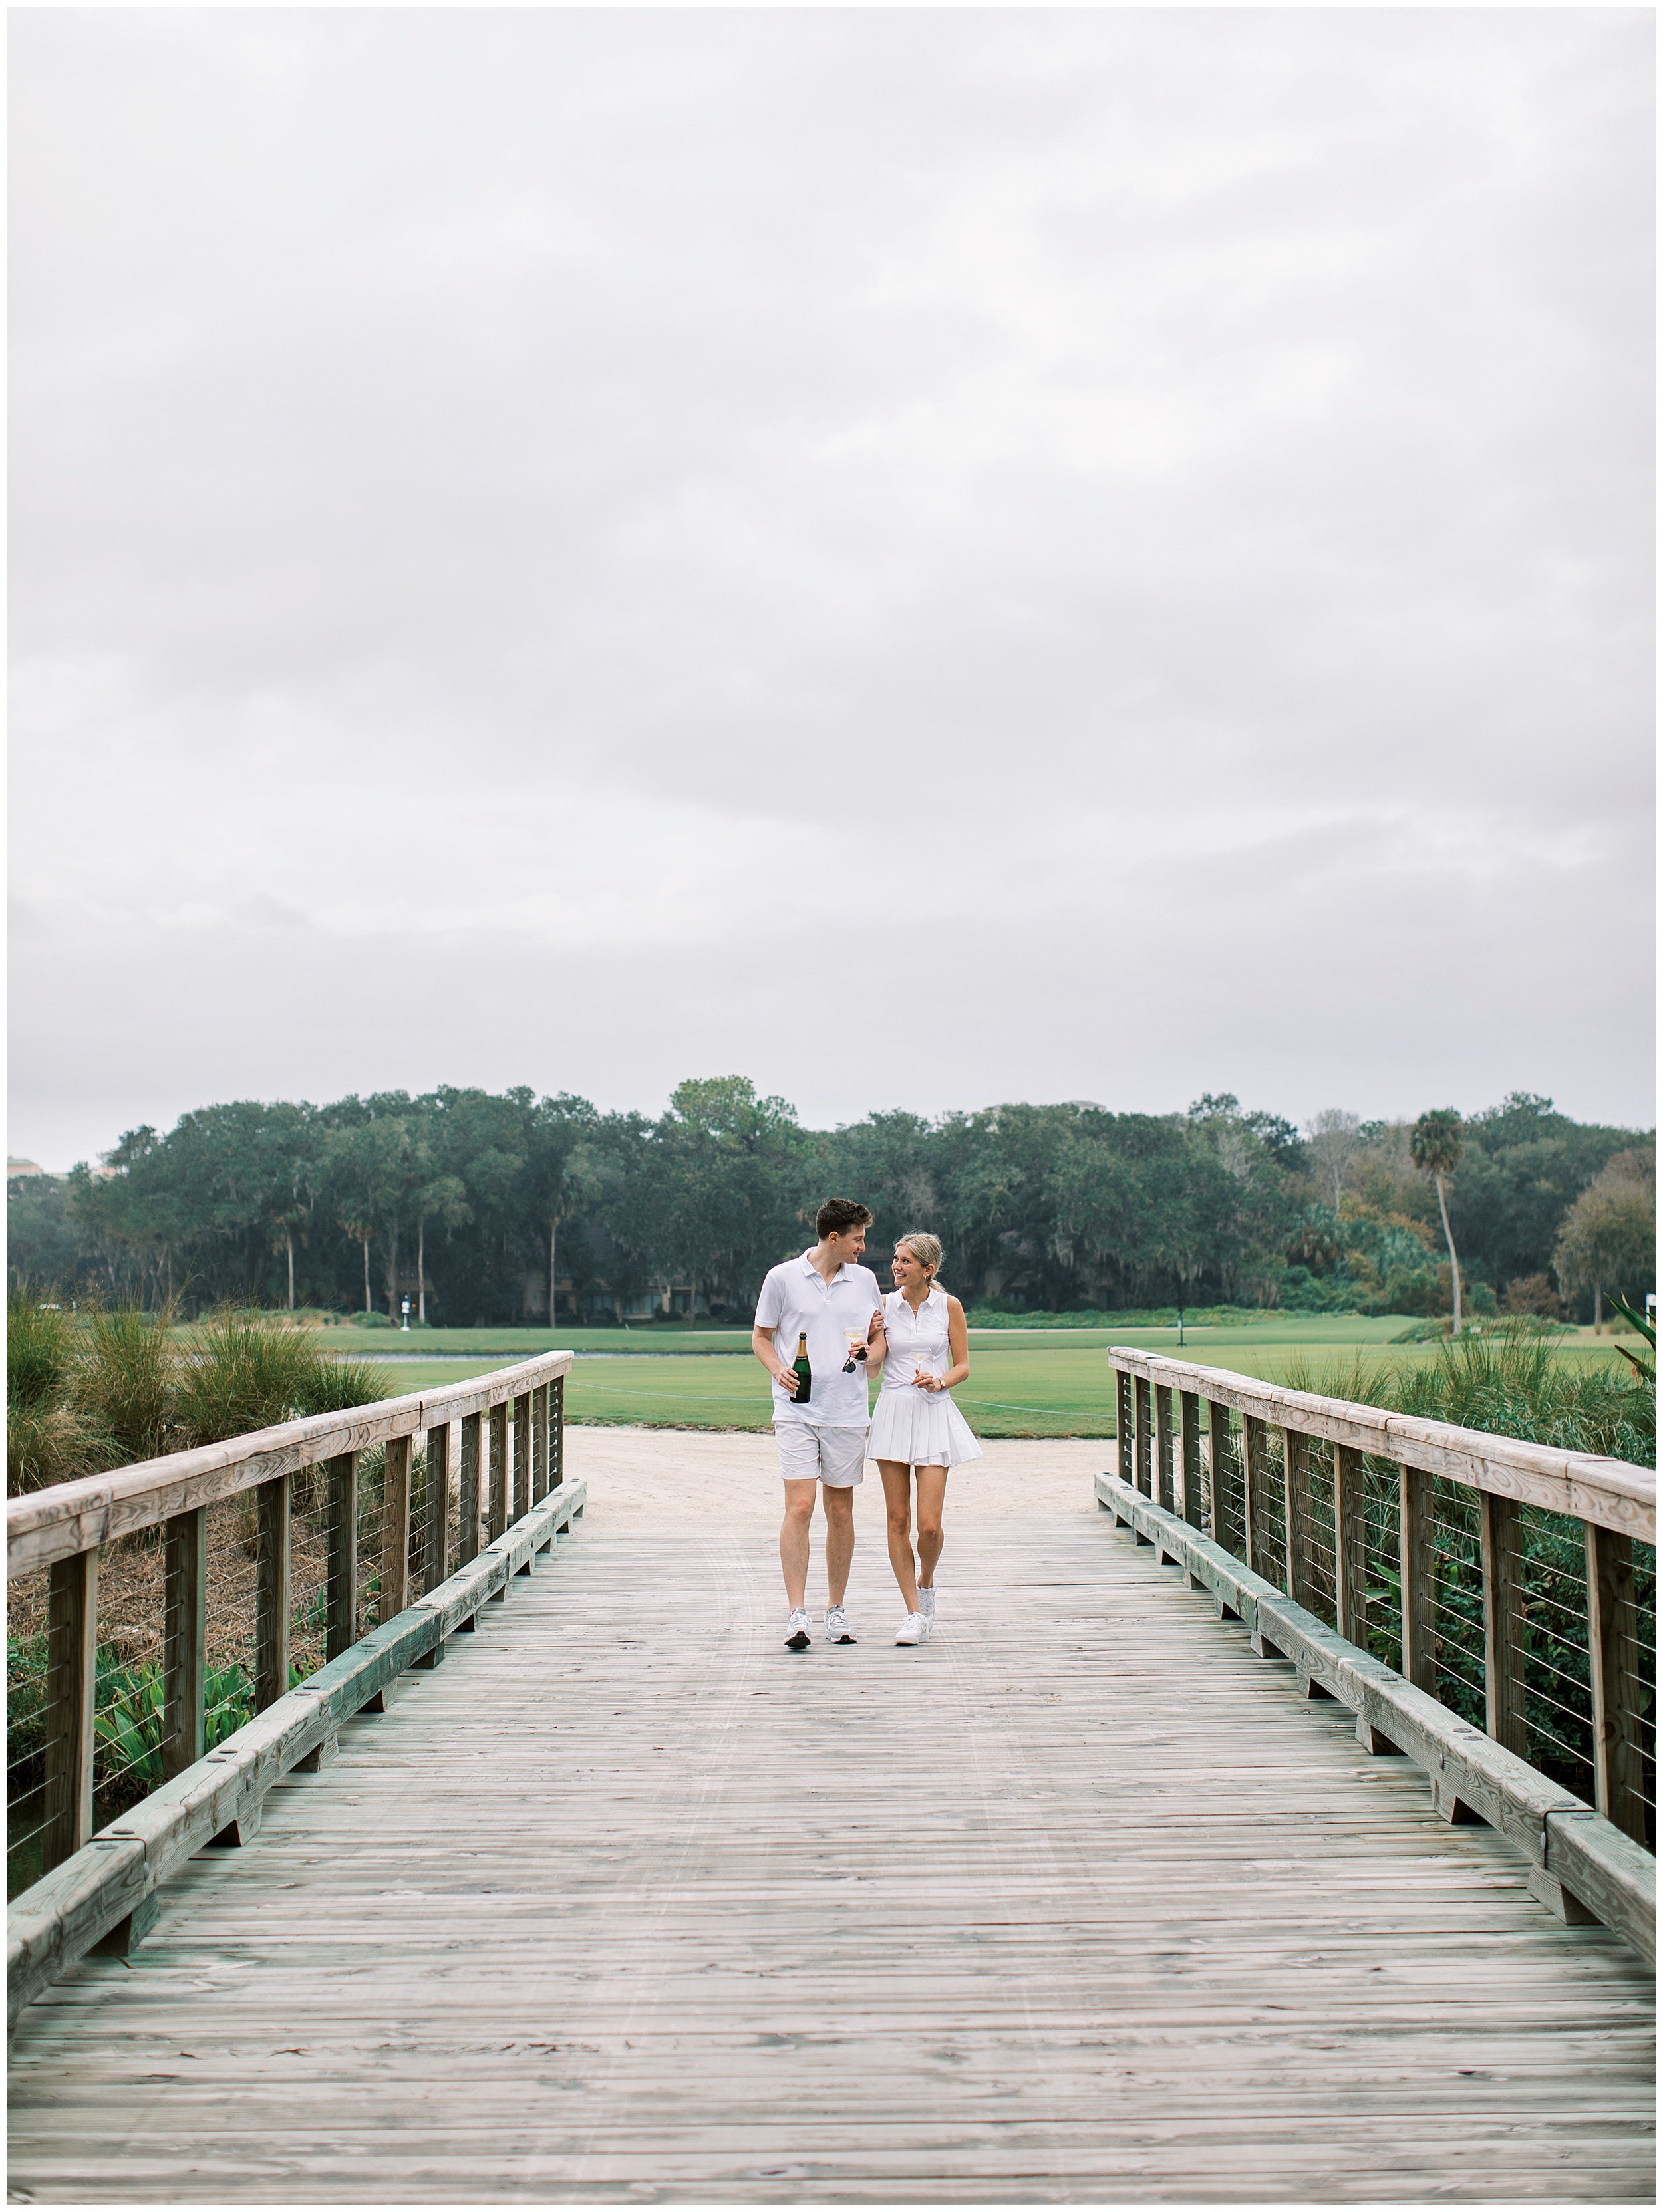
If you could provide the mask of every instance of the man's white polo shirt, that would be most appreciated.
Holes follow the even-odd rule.
[[[795,1357],[799,1334],[805,1334],[813,1377],[811,1401],[797,1406],[777,1382],[773,1387],[774,1421],[824,1427],[866,1427],[868,1419],[868,1376],[864,1363],[847,1376],[842,1370],[850,1355],[845,1330],[866,1334],[873,1311],[882,1310],[882,1297],[874,1272],[846,1261],[828,1283],[805,1254],[771,1268],[764,1281],[755,1316],[756,1328],[771,1330],[776,1354],[788,1368]]]

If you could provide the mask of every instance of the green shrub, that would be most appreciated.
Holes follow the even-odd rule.
[[[393,1395],[393,1376],[374,1363],[329,1358],[316,1334],[228,1310],[190,1333],[174,1329],[172,1307],[153,1316],[131,1304],[84,1309],[79,1317],[63,1315],[34,1293],[21,1291],[9,1297],[8,1491],[12,1494],[197,1445],[228,1439],[290,1419],[364,1406]]]
[[[70,1380],[70,1398],[83,1425],[106,1453],[104,1465],[126,1465],[157,1456],[174,1447],[174,1418],[178,1373],[178,1351],[170,1332],[174,1310],[168,1306],[154,1316],[129,1303],[109,1308],[94,1306],[82,1311],[76,1359]]]
[[[1562,1334],[1512,1322],[1441,1343],[1436,1358],[1425,1364],[1371,1363],[1360,1358],[1318,1376],[1291,1370],[1283,1376],[1286,1386],[1520,1439],[1654,1467],[1656,1455],[1656,1388],[1617,1360],[1566,1360],[1559,1353]]]
[[[13,1290],[8,1295],[6,1364],[8,1404],[32,1407],[58,1401],[63,1395],[75,1358],[75,1325],[70,1315],[33,1291]]]

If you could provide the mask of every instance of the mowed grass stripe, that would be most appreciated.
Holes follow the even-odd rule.
[[[972,1429],[986,1437],[1113,1435],[1113,1392],[1103,1344],[1082,1344],[1061,1332],[1048,1337],[975,1336],[971,1344],[972,1375],[954,1395]],[[748,1352],[684,1354],[665,1351],[650,1358],[589,1356],[578,1359],[567,1382],[568,1418],[579,1421],[679,1427],[761,1430],[771,1424],[771,1401],[765,1378]],[[1347,1364],[1354,1353],[1419,1364],[1436,1356],[1431,1346],[1388,1346],[1385,1332],[1402,1323],[1348,1323],[1344,1335],[1300,1330],[1292,1323],[1266,1332],[1225,1331],[1191,1336],[1181,1354],[1205,1364],[1276,1382],[1293,1369],[1322,1370]],[[401,1392],[455,1383],[505,1364],[500,1356],[399,1366],[395,1371]],[[1613,1358],[1609,1339],[1569,1343],[1561,1356],[1569,1359]],[[1151,1347],[1178,1352],[1175,1332],[1135,1332],[1139,1340],[1165,1339]]]

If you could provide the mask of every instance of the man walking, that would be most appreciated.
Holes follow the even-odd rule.
[[[883,1302],[875,1275],[857,1263],[873,1216],[864,1205],[832,1198],[820,1206],[814,1220],[819,1242],[803,1254],[770,1270],[761,1288],[752,1333],[752,1351],[773,1379],[774,1423],[786,1499],[779,1548],[789,1606],[786,1648],[801,1652],[811,1645],[805,1589],[817,1482],[825,1513],[828,1590],[825,1634],[832,1643],[853,1644],[844,1604],[854,1547],[853,1491],[862,1480],[868,1413],[865,1358],[874,1345],[881,1358]],[[794,1365],[801,1342],[807,1352],[812,1383],[806,1402],[796,1402],[801,1380]]]

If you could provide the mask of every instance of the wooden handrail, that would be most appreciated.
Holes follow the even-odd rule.
[[[1125,1346],[1107,1352],[1115,1381],[1119,1483],[1265,1577],[1281,1558],[1281,1590],[1364,1656],[1368,1613],[1357,1575],[1364,1556],[1364,1461],[1386,1468],[1396,1497],[1374,1501],[1390,1510],[1387,1568],[1395,1573],[1397,1672],[1420,1693],[1440,1698],[1438,1592],[1448,1565],[1437,1559],[1434,1479],[1477,1493],[1476,1526],[1466,1536],[1483,1608],[1482,1651],[1467,1654],[1474,1673],[1482,1670],[1486,1733],[1514,1756],[1525,1757],[1531,1732],[1527,1672],[1532,1640],[1541,1635],[1524,1588],[1521,1508],[1542,1510],[1580,1524],[1580,1559],[1558,1581],[1580,1580],[1587,1611],[1570,1628],[1588,1663],[1590,1713],[1581,1765],[1592,1774],[1596,1809],[1627,1837],[1647,1844],[1648,1811],[1642,1779],[1649,1759],[1643,1673],[1636,1633],[1635,1545],[1657,1542],[1657,1476],[1652,1469],[1301,1391]],[[1312,1537],[1332,1553],[1329,1583],[1313,1569]],[[1281,1509],[1276,1508],[1273,1432],[1281,1432]],[[1319,1463],[1327,1498],[1319,1509],[1312,1478]]]
[[[46,1570],[46,1689],[38,1828],[27,1832],[46,1874],[87,1844],[94,1822],[98,1589],[101,1547],[155,1528],[162,1530],[161,1759],[164,1784],[201,1761],[206,1749],[208,1631],[214,1571],[206,1541],[210,1506],[252,1492],[255,1554],[252,1706],[261,1714],[289,1694],[294,1601],[291,1571],[294,1476],[305,1469],[324,1470],[324,1662],[335,1662],[362,1640],[358,1462],[364,1450],[384,1447],[378,1613],[399,1614],[480,1554],[480,1507],[489,1498],[489,1545],[564,1485],[564,1381],[575,1355],[560,1349],[446,1388],[294,1421],[7,1500],[8,1579]],[[428,1451],[419,1520],[413,1512],[412,1440],[424,1431]],[[461,1520],[456,1556],[448,1557],[450,1501],[460,1493]],[[421,1589],[411,1588],[411,1536],[421,1531]],[[452,1449],[451,1428],[460,1428],[461,1451]]]
[[[378,1401],[369,1406],[285,1422],[222,1443],[170,1454],[119,1470],[46,1488],[7,1500],[8,1581],[275,1479],[466,1418],[541,1388],[570,1371],[575,1354],[561,1349],[453,1386]]]
[[[1237,1374],[1116,1346],[1107,1353],[1111,1367],[1154,1386],[1195,1395],[1252,1419],[1407,1466],[1521,1504],[1541,1507],[1648,1542],[1657,1540],[1657,1477],[1654,1471],[1625,1462],[1562,1449],[1294,1390]]]

